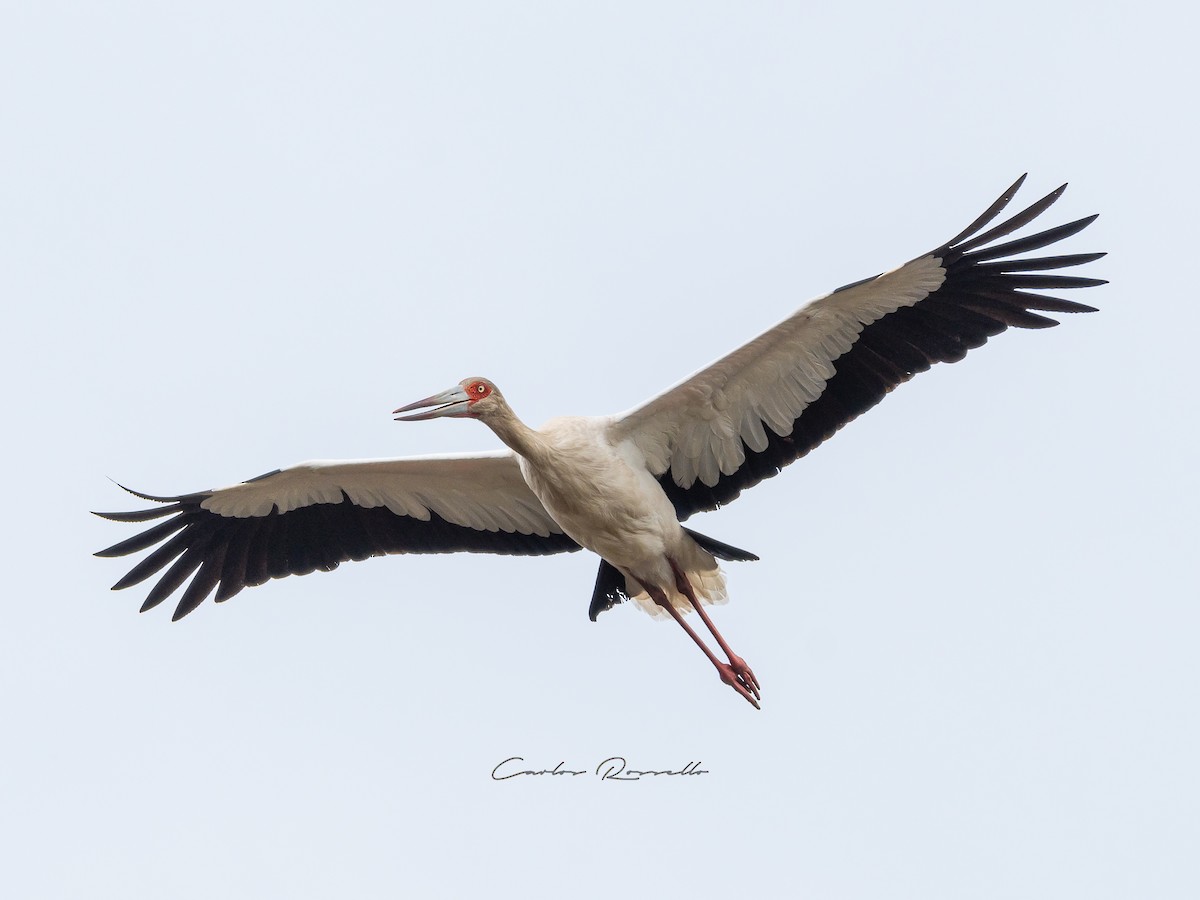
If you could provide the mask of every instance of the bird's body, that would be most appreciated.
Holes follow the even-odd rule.
[[[1090,312],[1087,306],[1038,292],[1101,285],[1098,279],[1058,274],[1056,270],[1093,262],[1104,253],[1022,257],[1083,230],[1095,215],[997,245],[999,240],[1035,220],[1060,196],[1066,185],[985,232],[1020,187],[1024,175],[966,229],[939,247],[893,270],[825,294],[733,352],[623,415],[557,418],[536,431],[521,422],[493,383],[479,377],[395,411],[402,421],[448,416],[481,419],[510,451],[394,459],[303,463],[225,488],[171,497],[138,494],[163,506],[102,515],[121,522],[163,521],[97,555],[120,556],[155,548],[113,587],[119,590],[161,573],[141,609],[153,608],[187,582],[173,618],[191,613],[215,590],[217,603],[271,578],[335,568],[340,562],[393,553],[484,552],[535,556],[587,548],[602,558],[589,612],[592,617],[631,596],[652,612],[670,614],[701,647],[725,682],[758,707],[759,681],[716,630],[703,606],[726,599],[725,581],[716,561],[758,558],[681,525],[694,513],[716,509],[813,449],[896,387],[937,362],[955,362],[1010,326],[1041,329],[1058,323],[1038,312]],[[694,608],[729,662],[722,662],[682,617]]]
[[[699,546],[680,524],[675,509],[657,479],[653,477],[640,450],[630,440],[614,441],[612,417],[562,417],[551,420],[536,432],[526,428],[508,414],[501,425],[488,420],[497,434],[516,454],[524,480],[565,534],[612,565],[627,578],[625,593],[654,616],[663,611],[651,601],[641,581],[663,585],[676,608],[685,612],[690,608],[687,598],[673,588],[674,580],[668,559],[675,559],[697,586],[701,600],[711,603],[725,600],[724,580],[714,556]]]

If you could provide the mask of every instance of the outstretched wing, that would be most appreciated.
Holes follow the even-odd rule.
[[[522,479],[514,454],[508,451],[473,455],[449,455],[380,460],[306,462],[225,488],[171,497],[132,494],[163,505],[131,512],[96,513],[121,523],[166,520],[95,555],[105,557],[125,556],[159,545],[112,588],[118,590],[140,583],[165,569],[142,605],[142,612],[155,607],[190,579],[172,618],[176,620],[197,608],[216,587],[217,603],[268,579],[335,569],[341,562],[386,554],[480,552],[516,555],[541,555],[580,549],[560,529]]]
[[[954,362],[1008,327],[1045,328],[1059,323],[1032,310],[1062,313],[1096,311],[1092,307],[1035,292],[1105,284],[1099,279],[1058,274],[1054,271],[1095,261],[1104,253],[1017,258],[1078,233],[1097,217],[1092,216],[1005,243],[993,243],[1035,220],[1065,191],[1065,185],[985,233],[978,233],[1000,214],[1024,181],[1024,175],[963,232],[931,252],[884,274],[847,286],[814,301],[752,341],[637,408],[614,419],[610,433],[614,442],[629,441],[639,450],[673,502],[680,519],[718,507],[805,454],[883,398],[891,389],[937,362]]]

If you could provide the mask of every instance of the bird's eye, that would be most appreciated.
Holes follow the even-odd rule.
[[[475,387],[476,393],[481,394],[485,393],[486,387],[482,383],[478,383]]]

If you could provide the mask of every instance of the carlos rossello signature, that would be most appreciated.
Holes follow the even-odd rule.
[[[690,761],[680,769],[631,769],[626,759],[620,756],[610,757],[602,761],[593,770],[577,770],[566,767],[565,761],[561,761],[550,769],[535,769],[526,767],[524,757],[514,756],[503,760],[495,766],[491,773],[491,778],[496,781],[513,779],[523,776],[577,776],[592,775],[603,781],[638,781],[644,778],[664,776],[693,776],[709,774],[709,770],[702,769],[700,761]]]

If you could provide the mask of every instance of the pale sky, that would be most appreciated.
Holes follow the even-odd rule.
[[[1195,346],[1196,12],[1183,4],[896,4],[560,3],[215,3],[6,4],[0,23],[0,253],[5,309],[6,625],[0,633],[0,713],[7,735],[0,774],[0,892],[9,897],[441,897],[1195,898],[1200,892]],[[269,583],[171,624],[169,604],[139,617],[145,587],[109,593],[127,565],[90,555],[134,532],[87,512],[138,507],[113,482],[164,495],[226,485],[302,459],[375,457],[494,448],[499,442],[474,421],[393,424],[390,410],[477,374],[496,380],[524,420],[625,410],[743,342],[814,296],[919,256],[959,231],[1025,170],[1024,201],[1071,182],[1046,224],[1102,213],[1064,252],[1110,251],[1085,271],[1112,284],[1070,296],[1101,308],[1048,331],[1009,331],[959,363],[922,374],[807,458],[691,526],[763,557],[726,566],[732,599],[714,618],[763,683],[762,712],[737,699],[680,631],[626,606],[587,621],[596,558],[392,557]],[[489,779],[501,759],[587,770],[616,754],[647,770],[702,762],[708,774],[623,784],[588,777]]]

